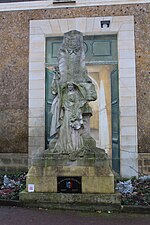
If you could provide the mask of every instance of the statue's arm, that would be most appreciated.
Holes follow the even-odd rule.
[[[54,77],[54,78],[52,82],[51,89],[52,94],[56,95],[57,93],[58,95],[58,82],[55,76]]]

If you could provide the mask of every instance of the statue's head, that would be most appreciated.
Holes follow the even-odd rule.
[[[64,38],[67,38],[68,40],[72,39],[73,40],[82,39],[83,38],[83,34],[79,31],[75,30],[71,30],[71,31],[64,33]]]
[[[79,51],[83,48],[81,47],[83,43],[83,37],[82,33],[76,30],[71,30],[73,31],[70,31],[64,34],[63,44],[63,48],[68,49],[69,51],[69,49],[74,51],[74,53]]]
[[[70,91],[74,90],[74,86],[73,82],[67,82],[67,87],[69,91]]]

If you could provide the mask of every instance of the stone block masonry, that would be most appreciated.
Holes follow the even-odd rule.
[[[4,172],[4,171],[8,172],[23,171],[27,171],[28,169],[28,156],[27,154],[23,154],[17,153],[19,154],[11,153],[0,153],[0,171]]]
[[[149,175],[150,173],[150,154],[148,153],[140,153],[139,156],[139,175]]]

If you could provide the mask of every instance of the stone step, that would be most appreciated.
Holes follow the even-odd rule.
[[[21,192],[19,197],[20,203],[24,206],[34,207],[38,207],[50,209],[57,209],[87,211],[109,211],[107,210],[114,211],[118,210],[117,211],[121,209],[121,198],[120,194],[117,193],[113,194],[87,194],[89,193],[84,194],[80,194],[60,193],[37,193],[35,192],[31,193],[24,191],[22,192]]]

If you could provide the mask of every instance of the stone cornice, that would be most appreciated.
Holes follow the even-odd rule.
[[[76,0],[76,3],[72,4],[67,3],[65,4],[59,3],[61,4],[53,4],[53,0],[46,0],[44,1],[38,1],[20,2],[4,3],[0,3],[0,11],[9,11],[24,10],[43,9],[57,8],[61,8],[70,7],[68,8],[75,7],[91,6],[106,5],[111,5],[130,4],[135,4],[146,3],[150,3],[150,0]]]

